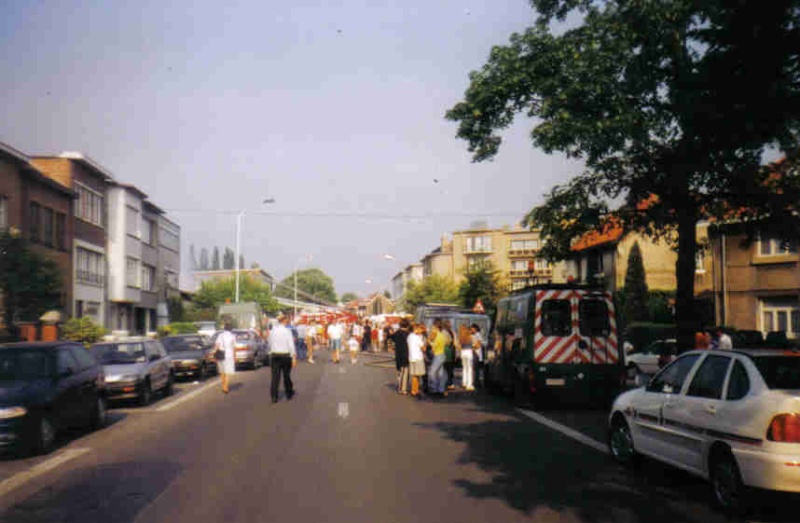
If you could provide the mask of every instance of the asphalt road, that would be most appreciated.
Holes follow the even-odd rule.
[[[671,522],[712,523],[730,520],[710,508],[708,486],[700,480],[648,461],[635,471],[616,466],[596,441],[603,441],[603,411],[546,411],[538,414],[578,431],[585,441],[578,441],[510,406],[506,399],[460,392],[439,400],[418,401],[395,394],[393,366],[382,364],[380,355],[360,357],[358,365],[328,363],[321,353],[316,366],[302,363],[292,372],[298,394],[292,401],[269,402],[270,369],[237,373],[231,394],[221,395],[217,379],[201,384],[184,384],[174,397],[161,399],[147,408],[121,408],[111,410],[111,424],[100,432],[68,434],[57,450],[45,457],[0,460],[0,522],[190,522],[434,522]],[[795,504],[785,505],[786,499],[770,496],[746,518],[752,521],[797,521]]]

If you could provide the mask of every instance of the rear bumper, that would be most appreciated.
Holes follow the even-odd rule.
[[[760,449],[736,449],[734,452],[743,481],[746,485],[759,488],[787,492],[800,493],[800,452],[794,453],[780,453],[766,452]]]

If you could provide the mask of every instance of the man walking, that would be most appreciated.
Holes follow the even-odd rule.
[[[327,329],[327,335],[330,341],[330,348],[333,352],[332,356],[332,360],[335,364],[340,362],[340,352],[342,344],[343,327],[338,321],[330,323]]]
[[[272,332],[270,336],[270,362],[272,374],[271,379],[271,398],[273,403],[277,403],[280,376],[283,375],[284,388],[287,400],[291,400],[294,395],[293,384],[291,378],[291,369],[297,365],[296,349],[292,334],[287,327],[288,320],[288,316],[281,316],[280,323]]]

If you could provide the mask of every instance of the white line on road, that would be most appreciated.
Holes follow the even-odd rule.
[[[345,402],[340,402],[338,405],[338,410],[337,414],[339,418],[340,417],[344,419],[348,417],[349,415],[349,404]]]
[[[608,449],[605,445],[589,437],[584,434],[555,421],[533,412],[522,409],[515,409],[520,413],[572,439],[603,453],[608,454]]]
[[[168,404],[162,406],[156,409],[157,412],[161,412],[169,410],[176,406],[181,404],[206,390],[208,388],[209,388],[219,381],[215,379],[211,380],[199,388],[195,390],[180,396],[176,399]]]
[[[0,482],[0,498],[23,484],[33,479],[54,469],[64,463],[90,451],[92,449],[86,448],[65,449],[66,450],[49,459],[34,466],[28,470],[18,473]]]

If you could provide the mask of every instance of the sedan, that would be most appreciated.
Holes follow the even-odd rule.
[[[231,332],[236,336],[235,349],[235,363],[237,367],[245,366],[255,370],[264,365],[269,365],[269,358],[267,342],[254,330],[246,329],[236,329]],[[214,345],[219,335],[219,331],[212,339],[212,345]]]
[[[646,386],[622,394],[615,400],[609,418],[609,446],[614,459],[630,465],[639,455],[645,455],[710,480],[714,501],[726,511],[736,511],[745,506],[749,487],[800,493],[800,352],[770,349],[726,351],[693,351],[683,354],[654,376]]]
[[[174,375],[172,369],[172,360],[159,341],[147,339],[127,339],[129,340],[98,343],[89,348],[92,355],[103,365],[107,398],[111,400],[136,399],[141,407],[150,404],[154,392],[161,391],[166,395],[171,395],[173,391]]]
[[[627,378],[629,382],[633,382],[636,386],[640,386],[646,383],[647,379],[654,374],[662,367],[677,355],[677,341],[674,339],[664,339],[655,341],[639,349],[633,349],[625,354],[625,362],[627,373]]]
[[[106,423],[106,406],[104,394],[102,368],[82,345],[68,342],[49,342],[45,343],[19,343],[0,346],[0,450],[25,450],[36,453],[47,453],[52,449],[57,435],[62,429],[79,425],[87,425],[98,428]]]
[[[186,377],[195,378],[202,381],[211,373],[216,373],[217,367],[213,356],[212,345],[206,336],[188,334],[165,337],[160,341],[172,359],[173,373],[175,377]]]

